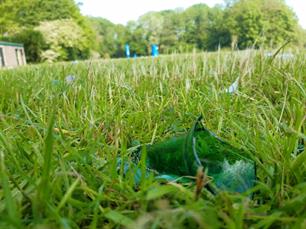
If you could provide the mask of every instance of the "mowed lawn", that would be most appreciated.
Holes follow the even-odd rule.
[[[306,152],[301,152],[301,139],[305,139],[306,73],[306,55],[302,52],[291,55],[265,55],[264,51],[221,52],[213,53],[161,56],[157,58],[124,59],[36,65],[7,70],[0,70],[0,228],[33,228],[38,229],[65,228],[257,228],[306,228]],[[122,166],[118,166],[118,158],[130,162],[130,148],[139,144],[156,143],[189,129],[200,114],[203,114],[203,124],[228,142],[247,151],[256,162],[257,172],[257,182],[255,187],[243,194],[222,192],[215,196],[204,188],[196,201],[194,184],[160,183],[153,176],[143,177],[139,185],[135,185],[133,172],[124,173]],[[231,94],[224,91],[238,78],[238,90]],[[139,167],[145,170],[143,160]]]

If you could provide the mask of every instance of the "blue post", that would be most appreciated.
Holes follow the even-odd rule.
[[[125,45],[125,51],[127,59],[128,58],[130,57],[130,48],[128,44]]]
[[[158,46],[156,44],[152,44],[154,45],[151,45],[151,54],[153,57],[157,57],[159,55]]]

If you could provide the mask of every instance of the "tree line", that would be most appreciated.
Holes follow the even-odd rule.
[[[166,10],[158,12],[150,12],[141,16],[138,20],[128,22],[126,26],[113,23],[103,18],[86,17],[81,14],[78,4],[72,0],[0,0],[0,40],[19,42],[24,44],[28,62],[57,61],[62,61],[80,59],[87,59],[93,57],[113,58],[125,56],[124,44],[129,44],[132,55],[144,56],[149,54],[151,44],[158,44],[160,53],[189,52],[196,50],[212,51],[221,48],[233,48],[242,49],[253,47],[275,48],[290,40],[292,45],[305,47],[306,32],[299,25],[296,15],[286,4],[283,0],[225,0],[224,4],[210,7],[205,4],[198,4],[185,9]]]

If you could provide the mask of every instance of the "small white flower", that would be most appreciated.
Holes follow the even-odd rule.
[[[280,58],[284,60],[289,60],[294,58],[294,55],[291,53],[284,53],[280,55]]]
[[[51,80],[52,85],[55,86],[59,85],[60,83],[60,81],[58,80],[52,79],[54,80]]]
[[[231,86],[225,90],[227,92],[225,93],[230,93],[231,94],[237,91],[238,90],[239,82],[239,77],[238,77],[233,84],[229,85]]]
[[[266,57],[272,57],[273,55],[273,53],[271,52],[265,52],[264,55]]]
[[[185,87],[186,93],[190,90],[191,86],[191,82],[190,79],[186,79],[185,83]]]
[[[73,75],[68,75],[68,77],[67,75],[65,79],[67,84],[72,84],[75,80],[77,78]]]
[[[275,57],[275,58],[285,60],[290,60],[294,58],[295,57],[294,54],[293,54],[289,52],[284,52],[286,53],[277,54]],[[271,52],[265,52],[264,56],[267,57],[273,57],[274,54]]]

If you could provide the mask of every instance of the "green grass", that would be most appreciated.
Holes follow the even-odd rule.
[[[155,59],[147,58],[82,62],[75,65],[68,63],[29,66],[0,72],[0,228],[126,228],[306,228],[306,152],[297,154],[298,139],[304,138],[306,94],[305,90],[306,74],[306,58],[304,53],[296,53],[295,59],[266,58],[261,51],[243,51],[164,56]],[[202,191],[199,199],[195,201],[195,189],[194,185],[160,184],[151,177],[143,178],[139,186],[135,188],[132,171],[123,176],[123,168],[117,172],[117,155],[129,160],[129,150],[137,141],[143,144],[158,142],[190,127],[199,114],[203,114],[205,126],[229,142],[250,151],[257,164],[258,183],[249,193],[237,194],[224,192],[214,196],[206,190]],[[240,76],[238,93],[230,95],[223,91]],[[72,84],[67,84],[64,78],[73,74],[76,78]]]

